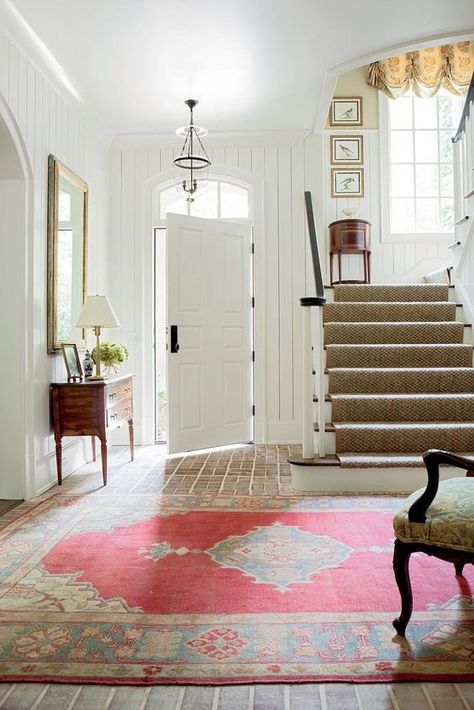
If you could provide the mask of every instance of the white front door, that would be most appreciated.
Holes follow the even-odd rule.
[[[173,453],[253,440],[252,390],[251,242],[249,225],[171,214],[167,214],[167,300],[168,356],[168,452]]]

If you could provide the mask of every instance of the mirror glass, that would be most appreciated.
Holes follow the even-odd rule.
[[[48,208],[48,352],[53,353],[61,348],[61,342],[74,343],[80,346],[84,344],[84,330],[74,327],[85,299],[87,276],[86,272],[87,256],[87,209],[88,185],[51,155],[49,161]]]

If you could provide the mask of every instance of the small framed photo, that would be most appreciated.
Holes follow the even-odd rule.
[[[363,135],[348,135],[344,136],[336,135],[330,135],[330,152],[331,164],[363,164]]]
[[[331,168],[331,197],[363,197],[364,193],[364,172],[363,168]]]
[[[329,122],[331,126],[362,126],[362,97],[337,97],[332,99],[330,113]]]
[[[83,377],[83,373],[81,364],[76,344],[74,343],[61,343],[61,348],[66,368],[68,381],[81,381]]]

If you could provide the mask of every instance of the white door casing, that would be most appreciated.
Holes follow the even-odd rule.
[[[252,389],[252,373],[251,244],[249,224],[167,214],[167,241],[168,415],[168,453],[174,453],[253,440]],[[171,325],[177,326],[178,352],[171,352]]]

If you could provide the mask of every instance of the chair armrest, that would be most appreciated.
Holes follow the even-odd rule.
[[[468,471],[468,476],[474,469],[474,459],[470,459],[458,456],[448,452],[434,449],[428,451],[423,454],[423,458],[428,474],[428,482],[425,490],[419,498],[413,503],[408,512],[408,517],[410,522],[417,522],[424,523],[426,520],[426,512],[433,501],[437,493],[439,482],[439,468],[440,464],[447,464],[452,466],[461,468]]]

